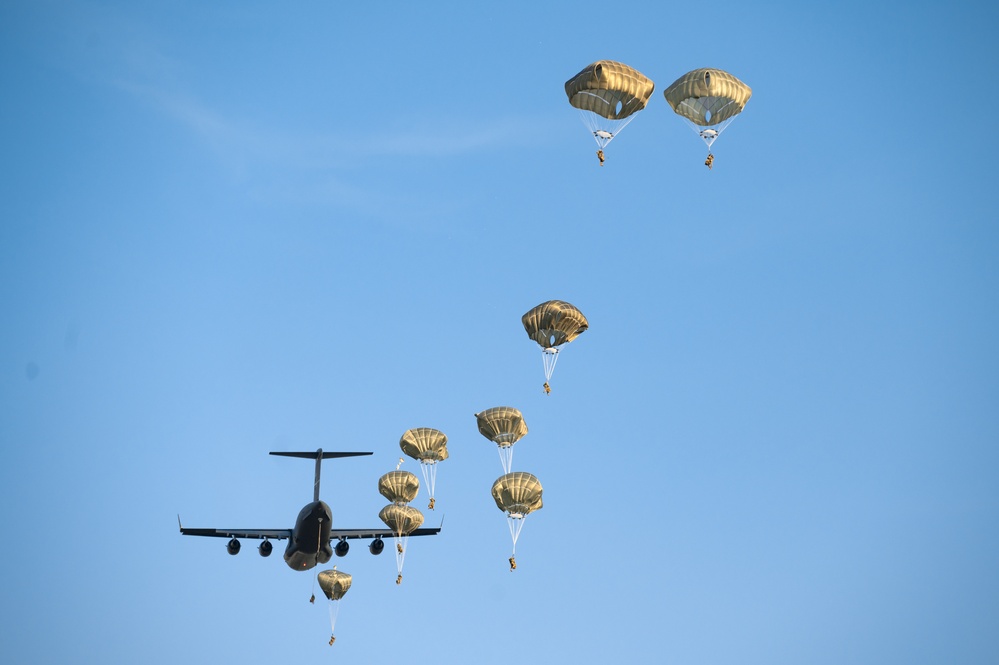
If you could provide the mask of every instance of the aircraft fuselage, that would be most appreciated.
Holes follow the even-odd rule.
[[[298,516],[283,558],[288,566],[297,571],[309,570],[319,564],[325,564],[331,559],[333,552],[330,542],[330,535],[332,524],[332,515],[330,507],[324,501],[315,501],[303,507]]]

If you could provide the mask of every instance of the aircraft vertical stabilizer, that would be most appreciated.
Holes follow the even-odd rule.
[[[314,452],[270,452],[271,455],[279,456],[303,458],[316,460],[315,472],[314,495],[314,502],[319,502],[320,484],[321,460],[325,459],[371,455],[371,452],[324,452],[321,448]]]

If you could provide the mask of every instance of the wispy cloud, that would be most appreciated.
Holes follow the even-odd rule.
[[[205,82],[194,63],[184,61],[155,27],[135,21],[109,8],[87,6],[58,28],[66,37],[60,58],[66,67],[87,82],[122,92],[154,119],[151,124],[169,122],[198,141],[234,181],[245,183],[254,196],[276,201],[305,201],[317,206],[347,209],[373,218],[414,214],[405,183],[425,160],[452,160],[513,150],[545,142],[549,119],[534,117],[467,115],[452,110],[450,117],[443,117],[439,108],[409,108],[404,115],[380,121],[375,116],[360,125],[346,128],[278,121],[244,102],[235,106],[216,90],[203,89]],[[438,197],[427,205],[450,209],[463,204],[453,197]]]
[[[204,140],[215,150],[243,160],[291,162],[304,166],[333,168],[348,163],[355,166],[359,157],[444,157],[507,149],[539,141],[544,134],[536,118],[497,117],[446,121],[438,117],[422,120],[414,116],[407,122],[411,128],[386,132],[349,133],[325,128],[307,130],[261,125],[245,118],[229,116],[211,107],[191,93],[163,88],[151,83],[118,81],[120,87],[155,106]]]

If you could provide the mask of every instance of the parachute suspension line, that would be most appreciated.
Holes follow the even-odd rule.
[[[319,556],[322,542],[322,538],[321,521],[320,526],[319,533],[317,539],[317,543],[316,562],[317,566],[319,562]],[[313,576],[312,589],[310,598],[309,602],[314,604],[315,600],[315,589],[316,581],[318,578],[318,573]]]
[[[398,575],[396,582],[396,584],[401,584],[404,562],[408,541],[408,535],[404,535],[396,534],[395,536],[397,569]]]
[[[508,446],[499,445],[498,448],[500,460],[505,474],[511,473],[513,452],[513,445],[506,445]]]
[[[604,118],[593,112],[577,108],[584,126],[589,130],[601,150],[607,146],[620,132],[626,126],[634,119],[635,114],[629,115],[628,117],[618,120]]]
[[[516,544],[522,529],[526,516],[521,515],[517,517],[510,515],[508,517],[508,523],[513,543],[512,555],[513,553],[515,556]]]
[[[684,121],[705,143],[710,151],[714,142],[721,134],[734,120],[738,116],[732,116],[718,124],[707,127],[701,126],[693,122],[687,118],[681,116]]]
[[[513,543],[511,555],[508,560],[510,565],[510,572],[513,572],[517,567],[515,558],[516,554],[516,544],[520,534],[526,515],[515,516],[508,514],[507,519]]]
[[[317,548],[316,557],[315,561],[318,566],[322,542],[322,531],[321,526],[322,522],[322,518],[320,518],[320,526],[319,531],[317,537]]]
[[[329,601],[329,611],[331,627],[331,631],[330,646],[332,646],[335,641],[335,624],[337,620],[339,609],[339,601]]]
[[[558,357],[559,349],[554,347],[550,347],[543,350],[543,356],[544,370],[546,379],[546,383],[550,382]]]
[[[431,462],[421,461],[421,468],[425,483],[429,490],[430,500],[429,509],[433,510],[435,501],[434,499],[435,493],[436,471],[436,462]]]

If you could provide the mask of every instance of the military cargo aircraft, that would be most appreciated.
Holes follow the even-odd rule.
[[[374,555],[380,554],[385,547],[382,538],[395,535],[391,529],[382,528],[362,529],[332,529],[332,513],[329,505],[319,499],[321,463],[325,459],[371,455],[371,452],[325,452],[321,449],[314,452],[271,452],[270,455],[316,459],[313,501],[302,508],[292,529],[220,529],[183,527],[178,516],[180,531],[183,535],[231,538],[227,544],[227,550],[230,555],[237,555],[241,547],[239,539],[263,539],[257,551],[265,558],[271,554],[273,547],[271,540],[289,540],[283,559],[294,570],[303,571],[328,562],[334,553],[339,557],[345,556],[349,549],[348,540],[373,538],[368,550]],[[414,536],[436,535],[442,528],[419,528],[408,535]]]

